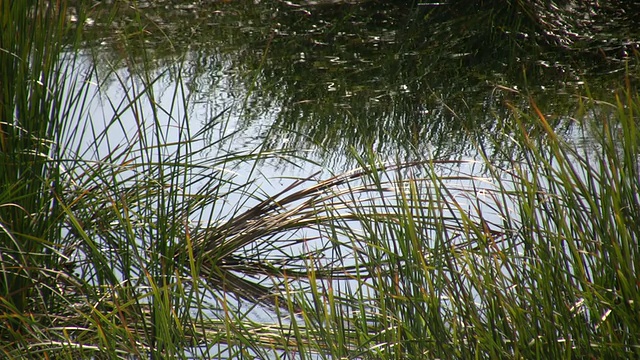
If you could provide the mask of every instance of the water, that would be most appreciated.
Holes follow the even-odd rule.
[[[549,119],[557,132],[580,142],[571,113],[578,112],[575,97],[584,94],[587,88],[595,99],[612,99],[611,90],[620,86],[633,49],[638,49],[637,34],[633,30],[623,4],[586,12],[584,24],[603,26],[602,32],[569,20],[544,29],[519,13],[509,14],[500,6],[472,4],[467,7],[370,1],[270,2],[249,1],[188,3],[183,1],[159,1],[119,7],[114,18],[109,17],[115,7],[107,2],[90,9],[85,35],[88,50],[80,55],[86,67],[95,66],[97,75],[92,75],[96,93],[87,113],[88,125],[96,134],[109,127],[105,142],[81,147],[86,156],[101,160],[119,144],[135,135],[140,119],[154,119],[148,104],[141,100],[138,109],[127,108],[127,101],[152,81],[153,100],[163,111],[153,121],[160,121],[165,143],[180,140],[187,125],[193,135],[206,128],[204,141],[192,144],[194,151],[201,151],[194,161],[214,169],[216,154],[288,150],[286,161],[251,162],[227,171],[241,181],[256,180],[255,187],[265,194],[274,194],[292,182],[286,176],[305,177],[320,171],[319,179],[355,167],[353,155],[374,152],[381,160],[479,160],[477,148],[482,145],[496,161],[511,161],[518,153],[509,140],[511,106],[527,112],[532,98],[546,113],[568,115]],[[582,41],[583,45],[570,48],[565,41]],[[619,32],[617,37],[603,35],[605,29]],[[141,27],[135,27],[132,19],[140,17]],[[541,11],[544,21],[554,14]],[[109,124],[116,114],[120,124]],[[586,10],[578,7],[567,11]]]
[[[626,54],[638,45],[631,40],[620,40],[618,50],[607,57],[589,59],[584,52],[572,53],[561,47],[542,46],[535,28],[525,23],[513,29],[484,26],[482,16],[499,17],[486,8],[468,9],[469,14],[478,13],[479,19],[462,27],[459,21],[466,21],[466,12],[451,14],[447,7],[425,7],[418,11],[401,2],[364,2],[352,4],[339,3],[311,6],[294,6],[284,2],[239,2],[229,4],[213,2],[187,6],[180,2],[163,2],[158,6],[145,6],[140,11],[148,18],[145,33],[128,35],[124,26],[112,25],[116,30],[107,32],[96,26],[94,32],[102,46],[97,48],[109,61],[120,62],[123,56],[142,61],[141,46],[147,49],[153,65],[161,71],[182,61],[184,65],[182,76],[192,98],[196,115],[191,122],[203,122],[229,106],[229,114],[245,132],[248,144],[262,143],[271,148],[307,149],[316,158],[335,168],[345,168],[345,150],[352,147],[359,151],[370,148],[392,157],[399,154],[408,157],[433,156],[444,157],[472,152],[469,142],[488,132],[499,132],[499,119],[505,116],[504,101],[512,102],[517,106],[527,105],[527,95],[534,95],[540,106],[550,110],[570,106],[569,97],[583,91],[586,83],[595,91],[609,89],[612,81],[619,81]]]
[[[290,155],[265,161],[239,162],[236,167],[223,169],[240,183],[253,181],[252,189],[271,196],[292,183],[291,177],[304,177],[320,172],[314,179],[323,179],[357,165],[352,154],[374,153],[383,160],[479,160],[478,146],[482,144],[496,163],[518,158],[517,148],[509,142],[510,106],[525,111],[531,109],[531,99],[547,113],[568,115],[549,119],[557,132],[572,141],[582,142],[591,135],[579,133],[571,115],[579,110],[574,98],[589,89],[593,98],[612,99],[612,90],[622,86],[627,66],[633,70],[632,52],[638,49],[638,27],[613,25],[633,23],[619,14],[608,14],[615,22],[600,21],[604,11],[592,13],[589,20],[619,34],[604,39],[600,33],[569,22],[542,29],[528,19],[505,15],[502,8],[480,5],[466,7],[439,5],[416,8],[403,2],[322,2],[318,4],[267,1],[202,2],[163,1],[138,3],[136,10],[122,8],[115,18],[106,20],[111,5],[97,5],[92,11],[92,25],[86,29],[87,47],[84,65],[96,67],[94,94],[87,116],[86,126],[96,133],[105,132],[105,142],[82,144],[82,137],[74,140],[86,158],[103,159],[121,144],[135,138],[140,119],[156,119],[165,130],[158,142],[170,143],[180,141],[187,125],[192,134],[204,132],[204,139],[191,145],[203,173],[221,170],[215,160],[219,154],[287,150]],[[220,218],[257,204],[234,195],[224,200],[224,206],[208,206],[190,220],[195,223]],[[142,101],[139,108],[129,108],[126,100],[142,90],[150,78],[154,102],[165,111],[155,116]],[[442,175],[459,172],[480,178],[486,169],[466,162],[452,169],[440,169]],[[450,186],[469,189],[482,183],[452,180]],[[252,316],[261,321],[272,315],[259,307]],[[290,254],[305,250],[308,242],[289,247]],[[132,25],[132,19],[140,15],[145,25],[142,30]],[[501,221],[488,209],[483,210],[488,221]],[[295,236],[313,238],[315,229]],[[151,131],[143,137],[154,139],[153,126],[143,125]],[[118,127],[109,123],[116,114],[119,118]],[[205,182],[193,184],[194,191],[206,186]],[[354,262],[341,256],[344,266]],[[323,253],[330,262],[335,253]]]

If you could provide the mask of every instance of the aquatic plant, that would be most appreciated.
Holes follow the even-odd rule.
[[[274,179],[260,175],[257,164],[277,158],[296,164],[306,161],[298,152],[232,148],[235,134],[223,112],[196,131],[186,110],[190,102],[181,57],[162,72],[132,56],[99,71],[73,48],[62,48],[62,36],[81,36],[79,25],[70,26],[64,2],[55,8],[48,2],[1,2],[3,29],[1,46],[0,199],[0,351],[5,358],[196,358],[583,358],[636,358],[640,353],[639,289],[640,182],[637,116],[640,100],[630,72],[611,100],[575,97],[576,113],[567,114],[576,124],[572,139],[558,134],[548,115],[530,96],[528,106],[508,102],[504,131],[487,141],[475,144],[481,157],[473,161],[427,159],[411,162],[381,162],[374,151],[351,153],[360,168],[341,174]],[[103,126],[92,121],[88,86],[120,88],[122,98],[106,98],[102,105],[112,115]],[[145,32],[122,33],[123,47],[136,42]],[[510,152],[493,161],[488,150]],[[164,92],[167,77],[177,85]]]

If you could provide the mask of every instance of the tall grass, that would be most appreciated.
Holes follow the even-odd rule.
[[[41,314],[47,323],[51,323],[55,313],[60,311],[60,303],[54,300],[54,290],[48,286],[58,275],[59,248],[56,242],[61,232],[60,209],[53,195],[61,189],[59,168],[57,161],[61,150],[57,144],[65,123],[70,115],[63,96],[63,89],[71,75],[61,61],[63,46],[62,38],[67,29],[64,19],[65,7],[47,2],[19,1],[0,1],[2,33],[0,37],[0,65],[2,69],[0,80],[0,163],[0,251],[2,274],[0,284],[0,308],[2,312],[0,335],[3,342],[13,339],[23,340],[40,332],[35,314]]]
[[[235,134],[226,129],[223,115],[200,131],[193,131],[187,110],[190,100],[183,77],[182,58],[162,72],[152,68],[150,60],[127,59],[128,67],[114,64],[107,75],[60,57],[76,58],[72,48],[62,53],[61,38],[68,33],[64,5],[53,7],[47,2],[1,2],[3,29],[0,56],[2,63],[0,236],[2,277],[0,299],[0,351],[5,358],[361,358],[365,359],[446,358],[632,358],[640,355],[638,252],[640,189],[637,114],[640,109],[639,95],[629,83],[610,104],[583,97],[577,119],[594,146],[581,147],[558,136],[532,99],[530,112],[512,108],[512,132],[503,134],[520,150],[510,163],[496,164],[484,157],[475,162],[432,160],[393,164],[379,162],[374,154],[354,155],[361,168],[325,179],[295,178],[281,191],[265,195],[253,180],[254,163],[278,156],[304,162],[290,154],[255,151],[235,152],[227,146]],[[102,105],[113,114],[102,129],[91,121],[89,85],[121,88],[122,99],[107,99]],[[122,36],[123,46],[145,34],[135,30]],[[221,139],[201,145],[205,133],[221,131]],[[168,77],[177,85],[168,93],[161,92]],[[234,172],[242,165],[252,173],[243,178]],[[121,132],[124,140],[113,144],[113,132]]]
[[[640,102],[637,92],[628,86],[618,92],[616,103],[596,103],[589,99],[583,99],[579,129],[588,134],[589,147],[558,136],[533,100],[531,114],[513,108],[511,140],[518,144],[520,157],[507,164],[493,164],[485,158],[478,164],[488,170],[484,178],[470,167],[456,166],[452,176],[444,176],[443,165],[457,165],[452,162],[434,162],[412,167],[412,172],[386,172],[387,182],[371,173],[370,187],[386,190],[389,182],[395,184],[396,197],[382,196],[375,206],[351,201],[362,232],[348,237],[356,259],[355,273],[348,274],[357,284],[344,287],[326,280],[317,282],[324,286],[311,286],[312,299],[304,303],[302,313],[304,324],[320,339],[314,350],[335,358],[636,358],[640,353],[638,318],[639,283],[637,271],[640,258],[638,250],[640,189],[637,113]],[[535,140],[532,133],[542,134]]]
[[[598,108],[593,103],[584,105],[589,114],[580,120],[596,134],[594,147],[579,147],[560,138],[553,130],[540,110],[532,102],[532,115],[515,109],[512,118],[516,128],[514,140],[521,148],[522,160],[500,167],[486,161],[484,165],[491,169],[488,186],[480,186],[482,179],[474,180],[475,185],[460,189],[434,171],[425,170],[430,186],[410,186],[408,193],[400,198],[399,219],[380,230],[378,221],[370,225],[376,241],[371,258],[398,257],[398,265],[388,270],[394,275],[374,278],[378,293],[376,314],[386,336],[382,342],[394,357],[423,357],[469,358],[474,357],[545,358],[626,358],[638,356],[638,252],[639,177],[637,111],[639,105],[637,92],[629,87],[619,93],[617,103]],[[543,133],[541,141],[531,138],[528,133]]]

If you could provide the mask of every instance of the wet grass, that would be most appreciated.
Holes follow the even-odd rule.
[[[495,163],[488,154],[474,162],[427,159],[410,163],[383,163],[373,154],[352,154],[361,167],[341,175],[287,179],[283,190],[265,194],[257,164],[275,158],[296,162],[305,161],[293,153],[233,149],[233,134],[223,113],[205,129],[192,130],[188,111],[189,102],[180,59],[162,74],[141,64],[125,71],[117,63],[105,74],[75,60],[75,48],[62,52],[61,39],[73,30],[63,19],[64,9],[1,0],[3,30],[0,57],[2,63],[0,189],[0,352],[4,358],[358,358],[367,359],[416,358],[632,358],[640,356],[639,281],[640,190],[638,117],[640,98],[629,80],[609,102],[577,97],[575,119],[575,137],[559,136],[533,98],[527,110],[511,107],[510,128],[477,146],[481,155],[488,146],[510,142],[511,161]],[[123,98],[109,98],[102,103],[113,114],[101,129],[91,121],[89,86],[120,88]],[[177,84],[169,94],[160,91],[167,74]],[[222,134],[216,141],[205,141],[212,131]],[[170,97],[168,108],[159,98]],[[582,132],[589,143],[580,143]],[[123,137],[114,141],[114,131]]]

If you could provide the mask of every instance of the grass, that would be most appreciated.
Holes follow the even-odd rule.
[[[280,192],[265,195],[254,181],[258,176],[239,177],[234,170],[276,157],[299,161],[292,153],[236,152],[227,146],[234,133],[226,129],[223,115],[202,131],[192,132],[189,116],[177,104],[189,105],[180,61],[160,74],[142,65],[126,74],[115,63],[109,76],[126,96],[103,103],[113,115],[102,130],[90,124],[89,86],[107,87],[106,77],[73,61],[75,49],[63,49],[61,39],[74,30],[63,20],[64,8],[47,7],[47,2],[0,2],[2,25],[1,63],[0,186],[0,352],[4,358],[360,358],[364,359],[419,358],[631,358],[640,356],[639,280],[640,188],[638,153],[640,97],[628,81],[610,104],[587,97],[577,99],[576,128],[587,133],[594,146],[579,146],[558,135],[532,98],[530,110],[511,109],[510,128],[502,134],[517,148],[509,162],[495,163],[487,154],[476,163],[446,160],[391,164],[378,162],[376,154],[354,155],[361,168],[324,179],[313,177],[294,179]],[[177,82],[168,109],[160,105],[159,83],[167,74]],[[225,134],[218,141],[199,144],[211,130]],[[122,129],[123,140],[113,144],[113,130]],[[477,144],[480,155],[487,144]]]

